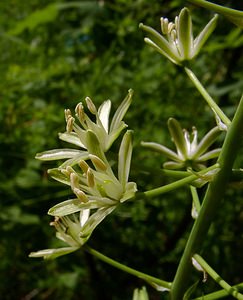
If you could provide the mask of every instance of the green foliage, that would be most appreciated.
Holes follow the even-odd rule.
[[[185,2],[179,0],[158,2],[141,0],[89,1],[68,2],[56,1],[26,1],[13,0],[1,2],[0,85],[0,199],[1,240],[0,253],[0,294],[3,300],[26,299],[130,299],[134,288],[143,284],[139,279],[129,277],[104,265],[86,253],[80,252],[50,263],[30,260],[27,256],[30,251],[59,246],[53,236],[53,231],[48,224],[50,220],[45,214],[51,206],[71,196],[69,190],[49,179],[46,170],[57,165],[50,163],[41,163],[34,159],[36,153],[45,150],[65,146],[64,142],[58,141],[57,133],[64,131],[63,108],[72,108],[88,95],[98,105],[109,97],[116,109],[129,88],[135,90],[134,99],[125,121],[136,132],[131,179],[139,178],[138,184],[140,191],[168,183],[162,173],[158,176],[158,168],[165,162],[159,154],[151,155],[146,149],[141,150],[140,141],[146,138],[171,146],[166,121],[171,116],[179,119],[181,124],[190,131],[193,124],[199,129],[199,139],[212,128],[213,124],[209,124],[207,116],[212,115],[193,86],[176,67],[143,44],[143,33],[138,30],[138,24],[142,22],[159,29],[159,17],[166,15],[173,19]],[[189,192],[179,189],[175,195],[167,194],[163,199],[141,200],[124,206],[104,221],[102,228],[97,228],[89,243],[94,247],[124,263],[149,273],[154,270],[158,277],[172,279],[191,226]],[[215,36],[211,37],[201,56],[194,64],[194,69],[225,112],[232,115],[243,85],[242,74],[242,52],[243,41],[240,30],[220,19]],[[242,259],[241,248],[239,240],[242,217],[240,213],[241,192],[230,190],[218,214],[218,218],[210,232],[204,251],[221,275],[233,284],[238,282],[242,272],[239,263]],[[189,5],[193,13],[195,33],[213,16],[205,10]],[[200,282],[198,296],[213,290],[214,286],[210,280],[207,287]],[[147,289],[153,299],[161,299],[159,292]],[[242,164],[242,154],[237,163]]]

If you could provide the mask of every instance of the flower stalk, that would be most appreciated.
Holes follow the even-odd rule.
[[[243,294],[239,293],[239,291],[235,288],[230,285],[224,280],[219,276],[215,270],[211,268],[209,264],[199,255],[198,254],[194,254],[193,257],[197,262],[203,269],[206,272],[225,290],[226,290],[228,294],[239,300],[243,300]]]
[[[171,283],[167,281],[162,280],[152,276],[139,271],[129,267],[114,260],[97,251],[86,245],[84,248],[86,251],[99,259],[111,265],[116,268],[142,279],[148,282],[154,283],[168,290],[171,288]]]
[[[227,127],[229,126],[231,122],[230,120],[224,113],[221,109],[216,103],[201,83],[196,76],[192,71],[192,70],[186,67],[185,66],[184,70],[197,89],[206,101],[215,114],[219,116],[219,117],[222,121]]]
[[[240,147],[239,141],[242,137],[243,127],[243,96],[242,96],[234,117],[230,126],[229,126],[221,152],[217,162],[220,166],[220,170],[209,184],[207,191],[203,200],[199,215],[194,224],[181,259],[172,285],[171,294],[171,300],[175,300],[182,299],[185,292],[188,287],[192,269],[191,260],[192,254],[199,252],[209,228],[216,214],[221,201],[224,196],[225,190],[231,174],[233,165]],[[239,136],[241,132],[241,138]]]

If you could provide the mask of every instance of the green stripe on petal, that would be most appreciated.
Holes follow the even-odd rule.
[[[81,153],[72,158],[69,159],[59,166],[62,168],[66,168],[68,166],[73,166],[77,164],[82,160],[87,160],[88,158],[88,153],[87,151],[83,151],[83,153]]]
[[[57,181],[67,185],[70,185],[70,179],[64,174],[63,173],[60,168],[53,168],[48,170],[48,174],[54,179]]]
[[[178,24],[178,41],[181,54],[181,55],[185,60],[189,60],[191,57],[192,52],[193,48],[193,42],[192,23],[190,14],[189,9],[186,8],[182,9],[179,15]]]
[[[168,122],[168,126],[172,139],[176,146],[178,153],[179,157],[181,157],[181,159],[187,159],[188,153],[187,148],[187,144],[185,139],[184,134],[179,122],[173,118],[169,118]]]
[[[199,34],[195,39],[194,42],[194,51],[193,56],[196,56],[199,52],[211,34],[214,30],[216,26],[218,18],[218,15],[215,15]]]
[[[218,137],[222,132],[218,127],[215,127],[212,129],[205,135],[196,148],[195,151],[192,156],[192,159],[196,158],[201,155],[215,142]]]
[[[35,252],[31,252],[29,255],[29,257],[35,258],[39,258],[42,257],[45,259],[54,259],[60,256],[62,256],[73,252],[79,249],[79,247],[62,247],[64,248],[50,249],[45,249]]]
[[[99,141],[98,138],[95,133],[91,130],[87,130],[86,137],[86,141],[87,147],[89,154],[91,154],[95,155],[101,159],[105,163],[107,162],[106,158],[102,149]]]
[[[133,90],[131,89],[130,88],[127,95],[118,108],[115,113],[112,119],[110,127],[110,133],[117,130],[120,126],[120,124],[129,107],[131,103],[133,94]]]
[[[86,148],[82,142],[80,140],[77,134],[74,132],[69,133],[65,132],[66,133],[59,133],[58,135],[60,140],[61,139],[63,141],[73,144],[82,148]]]
[[[56,149],[45,151],[46,152],[37,153],[35,157],[37,159],[46,161],[62,159],[66,159],[71,158],[77,155],[83,153],[79,150],[73,149],[67,149],[63,148],[65,149]]]
[[[143,25],[145,24],[140,24],[139,27],[147,33],[150,40],[164,52],[166,53],[167,57],[168,57],[173,61],[180,64],[180,59],[178,55],[174,52],[174,50],[168,41],[160,34],[155,30],[149,26]],[[145,41],[148,42],[148,40]]]
[[[80,235],[81,238],[88,238],[92,233],[95,228],[102,222],[104,218],[112,212],[116,207],[117,206],[111,206],[109,207],[101,208],[91,215],[82,228]]]
[[[120,147],[118,157],[118,178],[124,189],[128,180],[130,169],[131,160],[132,152],[132,132],[133,131],[129,130],[124,134]]]
[[[141,145],[145,147],[160,153],[171,159],[176,161],[178,162],[182,161],[178,158],[178,156],[175,152],[164,146],[160,144],[153,142],[141,142]]]
[[[96,201],[90,201],[86,203],[82,202],[79,199],[75,198],[77,199],[72,199],[64,201],[50,208],[48,212],[49,215],[61,217],[63,216],[70,215],[70,214],[78,212],[84,209],[94,209],[98,208]]]

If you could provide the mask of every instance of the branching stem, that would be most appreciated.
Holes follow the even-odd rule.
[[[240,145],[239,141],[242,140],[243,124],[243,95],[242,97],[232,122],[228,129],[222,149],[218,161],[221,168],[219,172],[215,176],[212,182],[209,183],[207,191],[203,200],[199,215],[194,224],[192,229],[183,254],[180,261],[172,286],[171,293],[171,300],[183,299],[184,294],[189,285],[192,269],[191,259],[194,254],[199,252],[202,247],[202,244],[206,236],[211,223],[212,223],[218,210],[231,174],[233,165],[237,155]]]
[[[243,300],[243,294],[240,294],[237,289],[228,284],[228,283],[219,276],[216,272],[200,255],[196,254],[192,256],[197,262],[222,288],[227,291],[228,294],[239,300]]]

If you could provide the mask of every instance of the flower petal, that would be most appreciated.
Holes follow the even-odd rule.
[[[56,149],[45,151],[46,152],[37,153],[35,157],[36,159],[48,161],[53,160],[64,159],[71,158],[76,155],[82,153],[82,151],[74,149],[67,149],[63,148],[65,149]]]
[[[85,203],[80,201],[80,200],[76,198],[74,199],[67,200],[57,204],[49,209],[48,213],[49,215],[61,217],[64,216],[74,213],[78,212],[84,209],[94,209],[98,207],[95,201]]]
[[[131,103],[133,94],[133,90],[131,89],[130,88],[127,95],[118,108],[115,113],[112,119],[110,127],[110,133],[116,130],[120,127],[120,124],[129,107]]]
[[[211,34],[214,30],[216,26],[218,17],[218,15],[215,15],[194,40],[194,51],[193,56],[196,56]]]
[[[126,185],[125,189],[125,193],[124,193],[122,198],[120,200],[121,203],[125,202],[125,201],[134,197],[136,192],[137,192],[137,186],[135,182],[128,182]]]
[[[120,147],[118,157],[118,178],[124,189],[126,185],[126,184],[128,180],[130,169],[131,160],[132,152],[132,132],[133,131],[129,130],[124,134]]]
[[[98,116],[103,126],[107,133],[108,133],[109,127],[109,118],[111,107],[111,102],[112,101],[108,100],[104,102],[103,102],[99,108],[98,111]]]
[[[82,160],[87,160],[89,158],[88,153],[87,151],[81,151],[83,152],[67,160],[62,164],[61,163],[60,168],[65,168],[69,166],[73,166],[77,164]]]
[[[70,185],[70,181],[68,177],[67,179],[67,176],[63,174],[60,168],[53,168],[48,170],[48,174],[54,179],[59,182],[63,183],[67,185]]]
[[[107,207],[98,209],[96,212],[91,215],[82,228],[80,235],[81,238],[86,238],[90,236],[95,228],[102,222],[104,218],[112,212],[116,207],[115,205],[113,206]]]
[[[216,148],[218,149],[214,149],[208,152],[207,152],[203,155],[198,158],[197,159],[198,162],[202,162],[206,161],[210,159],[217,158],[219,155],[222,149],[220,148]]]
[[[184,136],[184,134],[179,122],[175,119],[173,118],[169,118],[168,122],[168,126],[172,139],[176,146],[178,154],[183,160],[187,158],[188,153],[187,152],[187,145]]]
[[[155,30],[149,26],[143,25],[145,24],[141,24],[138,26],[148,34],[149,39],[147,38],[146,37],[145,42],[150,44],[150,45],[158,47],[157,51],[161,52],[162,54],[167,56],[170,60],[177,64],[180,64],[180,58],[174,50],[174,45],[169,43],[164,37]],[[161,49],[161,51],[158,50]]]
[[[60,133],[58,134],[59,138],[60,139],[66,142],[73,144],[82,148],[87,148],[83,145],[78,136],[75,132],[71,132],[71,133],[66,132],[64,133]]]
[[[175,161],[179,162],[181,161],[178,157],[178,156],[175,152],[164,146],[160,144],[152,142],[141,142],[141,145],[145,147],[155,151],[161,153],[167,157]]]
[[[178,24],[178,41],[181,54],[182,58],[186,60],[190,59],[193,48],[193,42],[192,23],[190,13],[188,9],[187,8],[183,8],[180,13],[179,15]]]
[[[77,250],[80,247],[62,247],[64,248],[50,249],[45,249],[35,252],[31,252],[29,255],[29,257],[37,258],[42,257],[45,259],[54,259],[60,256],[68,254]]]
[[[86,139],[87,144],[87,148],[89,153],[90,154],[94,155],[100,158],[104,163],[108,165],[106,158],[102,149],[98,138],[96,134],[91,130],[87,130]]]
[[[200,142],[196,148],[194,153],[192,155],[192,159],[196,158],[203,154],[216,140],[218,137],[222,132],[217,126],[216,126],[207,133]]]

